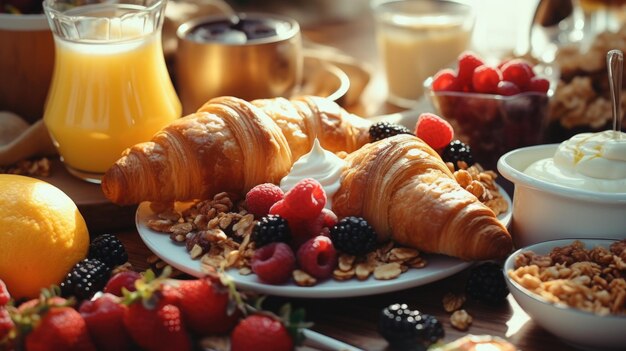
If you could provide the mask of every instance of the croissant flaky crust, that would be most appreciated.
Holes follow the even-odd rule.
[[[288,172],[292,164],[302,155],[309,151],[316,137],[325,149],[335,152],[342,151],[353,152],[369,141],[368,131],[370,123],[349,113],[333,102],[323,98],[306,96],[289,100],[282,98],[257,100],[249,102],[233,97],[221,97],[210,100],[195,113],[175,121],[161,130],[148,142],[138,144],[124,151],[121,158],[107,171],[102,180],[102,192],[111,201],[118,204],[135,204],[143,201],[168,202],[210,198],[216,193],[224,191],[242,195],[255,185],[267,182],[278,183]]]
[[[347,166],[342,176],[340,190],[333,196],[333,210],[339,217],[352,216],[363,216],[378,233],[380,242],[391,238],[398,243],[432,253],[440,253],[468,260],[479,260],[505,257],[513,249],[510,235],[491,210],[458,184],[453,175],[437,153],[420,139],[410,135],[399,135],[366,145],[346,158]]]

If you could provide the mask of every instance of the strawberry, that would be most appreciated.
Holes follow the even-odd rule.
[[[3,305],[0,309],[0,348],[2,350],[3,342],[8,339],[11,332],[15,327],[14,323],[8,311]]]
[[[247,351],[251,350],[260,351],[290,351],[294,349],[294,342],[287,329],[281,321],[266,315],[255,314],[247,317],[239,322],[231,334],[231,351]]]
[[[58,307],[53,306],[42,313],[41,318],[32,331],[26,335],[25,342],[26,349],[29,351],[49,351],[54,350],[77,351],[95,351],[96,349],[90,337],[86,323],[82,316],[73,308],[68,306]]]
[[[134,341],[143,349],[149,351],[162,351],[175,350],[180,351],[191,350],[192,346],[184,326],[180,310],[177,306],[171,304],[167,304],[162,301],[156,302],[147,302],[140,301],[130,304],[123,320],[124,324]]]
[[[131,292],[136,290],[135,281],[141,278],[140,274],[134,271],[123,271],[118,273],[117,273],[110,278],[106,284],[103,291],[106,293],[110,293],[117,296],[123,296],[122,289],[124,288]]]
[[[229,307],[233,306],[230,299],[228,288],[221,284],[219,280],[207,277],[194,280],[183,280],[179,282],[176,288],[180,295],[180,298],[177,304],[180,308],[185,325],[194,333],[198,335],[205,336],[212,334],[226,334],[234,327],[239,317],[239,313],[237,309],[233,311],[229,311]]]
[[[92,339],[99,350],[101,351],[132,350],[132,341],[129,334],[124,327],[123,318],[128,308],[126,305],[123,305],[118,297],[111,294],[106,293],[95,300],[84,301],[80,307],[79,312],[84,319]]]
[[[182,319],[182,314],[178,306],[171,302],[178,303],[178,295],[173,293],[173,289],[165,288],[164,283],[171,270],[166,268],[160,277],[155,277],[154,273],[148,270],[141,279],[136,282],[137,291],[133,292],[127,292],[124,301],[129,307],[123,317],[123,322],[131,337],[138,346],[147,351],[160,351],[173,350],[182,351],[191,350],[192,346]]]

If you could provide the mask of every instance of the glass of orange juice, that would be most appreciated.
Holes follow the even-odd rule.
[[[88,1],[86,5],[75,6],[75,0],[44,0],[44,9],[54,36],[56,58],[52,81],[45,106],[44,121],[67,169],[75,176],[98,184],[103,173],[120,157],[123,150],[137,143],[149,140],[153,134],[181,115],[181,104],[177,96],[168,73],[161,44],[161,29],[163,22],[166,0],[104,0]]]

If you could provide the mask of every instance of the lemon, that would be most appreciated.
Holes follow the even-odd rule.
[[[36,297],[42,288],[47,288],[54,284],[59,284],[74,264],[86,256],[89,244],[89,236],[86,224],[75,204],[64,192],[49,183],[33,178],[23,176],[0,174],[0,278],[5,282],[10,293],[15,299]]]

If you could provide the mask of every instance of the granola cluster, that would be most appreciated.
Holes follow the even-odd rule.
[[[626,314],[626,240],[613,243],[608,249],[599,246],[588,250],[581,241],[574,241],[571,245],[556,248],[546,255],[539,255],[530,251],[524,252],[515,258],[515,269],[507,272],[511,278],[522,286],[552,303],[563,304],[579,309],[601,315],[615,314],[622,315]]]
[[[169,235],[173,242],[184,243],[191,258],[200,260],[202,270],[206,272],[235,268],[243,275],[252,274],[251,262],[255,249],[255,243],[250,239],[256,222],[253,215],[246,211],[242,201],[236,202],[228,193],[220,193],[210,200],[195,202],[190,206],[169,204],[151,204],[152,211],[156,214],[156,218],[148,220],[147,226],[152,230]],[[426,266],[427,262],[416,249],[401,247],[390,241],[374,251],[361,257],[343,254],[339,256],[338,265],[333,273],[333,278],[338,281],[344,281],[352,279],[365,280],[372,276],[379,280],[395,279],[410,268],[421,268]],[[295,283],[301,286],[312,286],[317,284],[317,279],[301,270],[294,270],[292,276]]]
[[[155,231],[169,234],[171,239],[176,242],[184,243],[192,259],[200,259],[203,271],[212,271],[234,267],[239,269],[241,274],[250,274],[250,261],[254,252],[254,244],[250,239],[254,223],[254,216],[246,211],[240,202],[235,202],[232,196],[224,192],[215,195],[213,199],[193,203],[190,207],[179,209],[173,204],[151,204],[152,209],[156,214],[157,218],[149,220],[147,224],[149,228]]]
[[[626,52],[626,25],[617,32],[605,32],[598,35],[593,42],[590,48],[586,51],[582,51],[577,47],[565,47],[560,49],[556,58],[556,62],[561,72],[561,77],[553,97],[550,101],[549,113],[551,121],[560,123],[562,127],[569,129],[580,127],[590,127],[597,130],[609,125],[612,120],[612,114],[607,77],[606,54],[613,49],[619,49]],[[626,94],[622,93],[622,102]],[[621,108],[624,112],[624,102]]]
[[[474,195],[497,215],[508,210],[508,203],[500,192],[495,181],[497,174],[491,170],[485,170],[478,164],[468,166],[464,161],[458,162],[459,170],[455,171],[452,163],[448,162],[446,163],[448,167],[454,174],[456,180],[462,187]]]
[[[50,175],[50,170],[51,164],[49,159],[45,157],[40,158],[30,159],[21,160],[14,164],[9,166],[0,167],[0,174],[12,174],[28,176],[35,177],[40,177],[38,176],[46,177]]]

